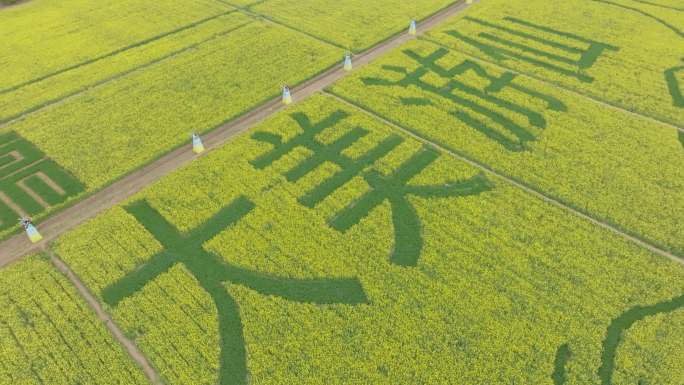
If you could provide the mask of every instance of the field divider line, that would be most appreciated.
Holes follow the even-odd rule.
[[[47,108],[62,104],[89,91],[93,91],[111,84],[116,81],[138,73],[177,57],[208,43],[237,31],[251,24],[252,20],[234,27],[217,33],[209,37],[200,41],[172,51],[139,65],[122,71],[105,78],[89,84],[82,84],[77,90],[47,101],[29,108],[17,114],[4,118],[0,118],[0,129],[24,119]]]
[[[143,371],[148,380],[154,385],[164,385],[155,369],[144,354],[140,351],[135,343],[125,335],[107,312],[102,307],[99,302],[75,273],[70,269],[66,263],[59,258],[51,250],[45,250],[55,268],[61,272],[72,284],[76,288],[78,293],[95,313],[97,317],[107,328],[112,336],[124,349],[127,352],[131,359],[135,361]]]
[[[115,206],[163,177],[220,147],[235,136],[245,131],[274,114],[287,108],[278,96],[232,120],[210,131],[203,136],[203,142],[207,151],[197,156],[191,150],[191,143],[181,146],[161,156],[155,160],[141,167],[94,193],[38,223],[38,228],[43,236],[43,241],[32,245],[26,236],[21,232],[0,243],[0,269],[34,252],[44,249],[47,244],[78,225],[94,217],[101,212]],[[291,90],[295,101],[303,100],[324,89],[348,74],[340,63],[330,69],[304,82]],[[415,38],[407,33],[390,38],[355,56],[355,66],[359,68],[388,52]],[[470,7],[463,2],[459,1],[426,19],[419,24],[418,35],[425,32]]]
[[[433,147],[488,174],[504,181],[524,191],[541,200],[552,204],[594,224],[608,230],[641,247],[680,264],[684,266],[684,257],[678,256],[627,230],[598,218],[557,198],[548,195],[527,184],[512,177],[499,172],[487,165],[471,158],[460,152],[433,141],[409,128],[396,123],[372,111],[326,89],[324,94],[368,115],[425,144]]]
[[[102,55],[66,67],[24,82],[4,89],[0,89],[0,94],[4,94],[15,91],[23,87],[34,84],[69,71],[106,59],[135,48],[140,47],[164,38],[196,27],[200,25],[238,11],[236,10],[230,10],[195,21],[177,28],[148,38],[114,50]]]
[[[304,35],[321,42],[343,50],[348,50],[355,56],[358,52],[351,47],[342,45],[334,41],[326,39],[313,33],[307,32],[282,21],[277,20],[272,16],[252,10],[253,7],[270,0],[261,0],[250,4],[246,6],[237,5],[232,3],[228,0],[215,0],[218,2],[229,6],[246,15],[256,19],[263,20]],[[453,7],[461,5],[470,6],[465,4],[465,0],[454,0],[451,4],[437,10],[421,19],[416,21],[424,30],[432,28],[433,26],[428,26],[429,22],[435,17]],[[366,51],[402,35],[405,31],[399,30],[379,41],[361,49],[361,53]],[[473,4],[477,3],[481,0],[473,0]],[[422,34],[419,30],[418,35]]]
[[[457,48],[452,47],[427,37],[422,36],[418,39],[434,44],[438,46],[463,55],[474,61],[484,64],[488,64],[523,77],[533,79],[555,89],[566,92],[578,97],[589,100],[604,107],[610,108],[648,121],[669,127],[684,133],[684,127],[680,126],[676,123],[657,116],[652,115],[631,110],[624,106],[600,98],[587,93],[569,88],[560,83],[540,77],[540,76],[521,71],[516,69],[472,54]],[[684,115],[684,108],[682,111]]]
[[[333,41],[325,39],[292,26],[274,19],[270,16],[253,11],[248,7],[236,5],[224,0],[215,0],[220,3],[234,8],[245,15],[253,18],[257,20],[262,20],[272,24],[280,26],[311,38],[322,43],[332,46],[339,49],[346,50],[347,48]]]

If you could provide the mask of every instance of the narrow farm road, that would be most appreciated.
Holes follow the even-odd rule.
[[[115,339],[119,342],[129,355],[141,368],[152,385],[164,385],[156,371],[149,362],[145,356],[131,340],[125,336],[121,330],[104,310],[97,300],[76,275],[63,261],[53,254],[49,253],[50,259],[53,265],[66,276],[89,306],[96,314],[100,321],[102,321]]]
[[[23,233],[15,235],[0,244],[0,268],[20,259],[34,252],[44,249],[48,243],[73,228],[140,191],[145,187],[177,169],[183,167],[198,157],[191,150],[190,143],[188,146],[180,148],[169,153],[66,209],[37,224],[44,239],[40,243],[32,244]],[[204,156],[212,150],[222,145],[236,135],[247,130],[254,125],[285,108],[280,99],[276,98],[205,135],[203,141],[207,151],[198,156]],[[295,101],[302,100],[332,84],[347,74],[341,64],[293,89],[293,97]],[[354,64],[357,68],[362,66],[416,37],[406,34],[399,34],[354,57]],[[422,34],[469,7],[465,2],[458,2],[429,17],[418,25],[418,35]],[[473,4],[480,1],[474,0]]]

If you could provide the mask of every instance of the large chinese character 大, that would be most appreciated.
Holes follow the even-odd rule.
[[[415,186],[410,184],[411,179],[424,170],[439,157],[439,153],[431,148],[424,148],[415,154],[390,175],[383,175],[371,168],[376,161],[396,148],[404,140],[399,136],[391,134],[364,154],[354,159],[344,155],[343,151],[369,132],[362,128],[354,128],[330,144],[323,144],[315,137],[324,130],[334,126],[348,116],[344,111],[337,111],[315,124],[304,114],[296,113],[291,116],[302,131],[284,143],[280,136],[271,133],[259,132],[253,135],[254,139],[271,144],[272,149],[250,162],[259,170],[269,166],[282,157],[299,147],[308,149],[313,154],[285,172],[285,177],[293,182],[308,174],[324,162],[331,162],[339,166],[339,171],[323,181],[299,198],[300,203],[310,208],[314,208],[326,198],[357,176],[362,176],[371,189],[356,201],[343,209],[328,221],[331,227],[341,232],[346,231],[357,224],[374,209],[386,201],[390,203],[394,236],[394,246],[389,259],[394,264],[405,266],[415,266],[419,259],[423,245],[420,220],[417,213],[408,198],[412,196],[427,198],[452,198],[479,194],[492,188],[491,184],[482,174],[462,181],[430,186]]]
[[[272,276],[231,265],[218,256],[204,250],[203,244],[244,217],[255,207],[248,198],[240,197],[222,209],[205,223],[186,234],[182,234],[157,211],[145,201],[135,202],[126,208],[162,246],[163,250],[153,256],[145,263],[102,291],[103,300],[111,306],[115,306],[126,298],[133,295],[161,274],[180,263],[195,277],[199,284],[211,297],[217,309],[221,345],[219,385],[247,385],[246,349],[238,306],[225,287],[225,282],[242,285],[264,295],[272,295],[299,302],[321,304],[364,304],[368,302],[364,291],[358,279],[291,279]]]
[[[500,75],[492,75],[478,63],[468,59],[448,69],[437,63],[447,56],[450,51],[440,47],[425,57],[412,50],[403,50],[404,55],[416,62],[419,66],[412,70],[402,66],[386,65],[381,67],[386,71],[401,75],[400,79],[396,80],[381,78],[362,78],[363,83],[368,86],[379,86],[408,88],[415,87],[431,97],[450,102],[454,109],[450,113],[459,120],[488,138],[497,142],[507,150],[517,152],[526,150],[528,142],[536,140],[534,131],[546,128],[547,122],[542,111],[538,111],[533,107],[529,107],[518,100],[538,99],[551,111],[565,111],[566,107],[563,102],[552,96],[541,93],[515,82],[517,76],[510,72],[505,72]],[[428,97],[401,98],[402,104],[421,106],[434,104]],[[467,75],[473,75],[481,80],[474,85]],[[504,90],[509,91],[508,96],[502,95]],[[518,98],[510,95],[523,96]]]
[[[479,25],[484,30],[471,37],[456,30],[445,31],[446,34],[474,47],[494,60],[500,61],[508,59],[526,63],[555,73],[587,83],[593,82],[594,78],[586,73],[606,51],[617,52],[619,48],[611,45],[566,32],[512,17],[504,17],[502,23],[496,23],[472,17],[464,17],[465,21]]]
[[[68,197],[84,191],[84,186],[74,177],[49,158],[31,143],[13,132],[0,134],[0,231],[16,225],[18,217],[34,216],[43,212],[50,207],[64,202]]]

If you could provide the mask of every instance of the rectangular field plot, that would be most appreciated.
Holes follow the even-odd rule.
[[[557,378],[572,384],[601,384],[602,380],[620,379],[620,384],[651,383],[680,385],[684,377],[678,358],[667,359],[667,365],[654,364],[648,357],[681,357],[682,336],[678,324],[684,304],[684,267],[657,256],[469,166],[327,96],[316,96],[271,118],[241,137],[169,176],[62,237],[54,248],[99,298],[126,332],[131,335],[169,384],[332,384],[336,385],[397,384],[551,384]]]
[[[241,26],[231,32],[200,44],[195,48],[113,82],[86,92],[64,102],[31,115],[4,128],[19,133],[83,182],[87,191],[93,191],[150,161],[179,145],[189,143],[191,132],[206,132],[279,95],[282,84],[297,84],[336,64],[342,56],[342,51],[301,34],[269,23],[255,21]]]
[[[4,10],[0,15],[0,34],[3,38],[0,47],[0,66],[4,74],[0,78],[0,94],[13,90],[66,70],[135,46],[204,19],[224,13],[231,8],[214,0],[196,0],[180,2],[172,0],[127,0],[112,2],[85,0],[69,0],[63,1],[33,0],[29,3]]]
[[[223,38],[229,33],[252,21],[253,19],[235,12],[215,17],[211,17],[155,39],[126,49],[115,54],[48,77],[8,92],[0,92],[0,124],[64,100],[68,97],[76,95],[93,87],[110,82],[136,71],[141,71],[163,61],[168,61],[181,54],[186,53],[209,41]]]
[[[0,271],[0,305],[2,309],[0,316],[0,383],[20,385],[122,384],[139,385],[148,383],[142,372],[126,354],[66,279],[45,260],[38,257],[31,257]]]
[[[257,2],[249,8],[253,12],[264,15],[276,21],[353,51],[359,52],[397,33],[408,30],[410,21],[423,19],[454,3],[454,0],[424,0],[420,1],[378,0],[369,1],[361,0],[349,0],[334,2],[327,0],[301,0],[297,1],[281,0],[267,0],[261,2]],[[233,4],[230,0],[226,3]]]
[[[333,92],[432,141],[487,165],[536,189],[679,254],[684,256],[684,227],[680,224],[684,214],[684,153],[676,129],[606,107],[535,80],[472,59],[429,42],[412,42],[338,83],[332,88]]]
[[[446,46],[507,67],[533,75],[624,108],[674,123],[684,128],[684,66],[682,59],[684,52],[684,4],[680,2],[633,0],[600,0],[584,1],[576,0],[557,2],[542,0],[495,0],[481,2],[467,13],[429,33],[428,38]],[[668,74],[673,71],[680,75],[678,81],[670,80]]]

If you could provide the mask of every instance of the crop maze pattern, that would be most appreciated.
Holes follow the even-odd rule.
[[[588,39],[577,35],[557,30],[513,17],[503,17],[504,23],[499,24],[472,17],[467,17],[463,19],[489,29],[489,32],[479,32],[476,38],[469,37],[455,30],[450,30],[445,33],[478,49],[493,59],[499,61],[510,59],[526,62],[550,71],[588,83],[594,82],[594,78],[586,73],[596,62],[605,51],[619,51],[618,47]],[[571,45],[559,41],[569,41],[575,43]]]
[[[442,47],[424,57],[412,50],[403,50],[404,54],[421,65],[412,71],[404,67],[384,65],[382,69],[405,75],[401,80],[393,80],[377,78],[362,78],[363,83],[368,86],[409,87],[416,87],[441,99],[446,100],[455,105],[455,109],[450,113],[462,122],[498,143],[508,150],[517,152],[526,150],[526,142],[537,140],[531,128],[544,129],[547,123],[542,113],[498,95],[496,95],[506,88],[525,95],[525,99],[535,98],[544,101],[550,111],[567,111],[566,105],[555,97],[538,92],[514,82],[517,74],[506,72],[499,76],[490,75],[484,67],[468,59],[450,68],[445,68],[437,62],[450,52]],[[458,77],[465,76],[470,71],[489,84],[484,88],[469,84]],[[431,100],[426,98],[401,98],[402,104],[420,106],[433,104]],[[507,113],[517,115],[527,120],[529,128],[506,116]],[[440,85],[426,79],[433,78],[435,74],[442,80]],[[511,133],[516,139],[503,134],[502,131]]]
[[[184,236],[156,210],[145,201],[137,201],[124,208],[133,216],[162,244],[163,250],[119,281],[105,288],[102,293],[103,300],[111,306],[115,306],[125,298],[133,295],[147,284],[176,264],[181,263],[197,280],[203,289],[211,296],[217,309],[221,344],[219,381],[220,385],[244,385],[248,383],[246,351],[238,305],[230,295],[224,285],[228,282],[245,286],[262,294],[277,296],[293,301],[320,304],[365,304],[369,302],[358,279],[289,279],[270,276],[231,265],[203,249],[203,244],[247,215],[254,207],[254,203],[244,197],[239,197],[200,226]]]
[[[684,307],[684,295],[649,306],[636,306],[626,311],[612,321],[607,329],[605,338],[602,345],[601,365],[598,370],[598,374],[601,380],[601,385],[613,385],[612,381],[615,370],[615,362],[616,354],[624,332],[632,327],[636,323],[650,316],[658,314],[670,313]],[[567,362],[571,359],[572,353],[568,344],[562,344],[557,351],[555,365],[555,370],[552,376],[555,385],[564,385],[567,380],[567,372],[566,368]]]
[[[13,132],[0,134],[0,231],[16,225],[18,217],[28,215],[36,215],[42,213],[48,208],[63,202],[69,197],[84,191],[84,186],[75,178],[49,158],[31,143]]]
[[[375,208],[387,200],[391,205],[394,236],[394,247],[389,258],[391,263],[403,266],[415,266],[419,259],[423,244],[420,219],[407,197],[414,196],[426,198],[439,197],[443,198],[476,195],[493,188],[484,175],[477,175],[467,180],[432,186],[417,186],[409,185],[410,180],[425,169],[439,157],[439,153],[433,149],[425,147],[415,154],[390,175],[383,175],[374,170],[366,170],[375,162],[392,151],[404,141],[399,135],[390,135],[363,155],[354,160],[343,154],[344,150],[369,133],[366,129],[358,127],[351,130],[332,143],[324,145],[315,138],[327,128],[333,127],[349,115],[343,111],[337,111],[317,123],[312,123],[306,114],[296,113],[291,115],[302,131],[285,143],[279,135],[265,132],[258,132],[253,135],[253,139],[271,144],[273,149],[250,162],[256,169],[264,169],[298,147],[305,148],[312,152],[311,156],[285,173],[286,180],[295,182],[312,171],[325,162],[330,162],[340,167],[339,171],[299,198],[299,202],[308,208],[313,208],[341,187],[361,174],[371,189],[354,202],[348,205],[329,220],[329,224],[333,229],[344,232],[356,225]]]

